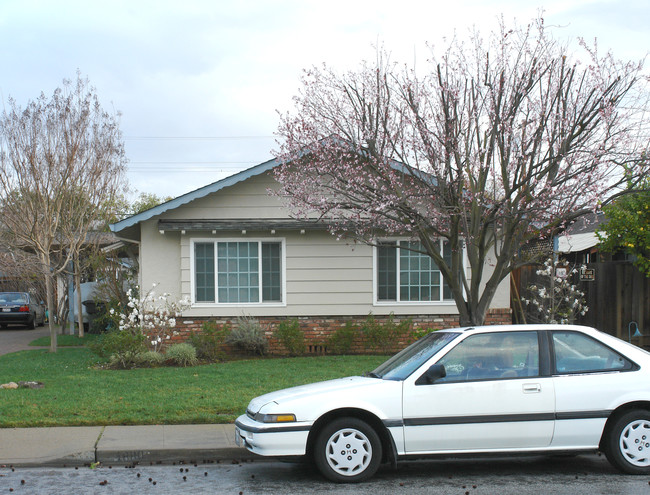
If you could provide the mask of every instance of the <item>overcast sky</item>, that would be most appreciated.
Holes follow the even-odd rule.
[[[455,31],[464,35],[473,24],[486,31],[494,27],[500,14],[525,24],[543,8],[547,25],[557,26],[556,37],[575,41],[579,35],[589,40],[598,39],[600,49],[611,49],[618,58],[640,60],[650,49],[650,1],[646,0],[443,0],[332,0],[322,1],[300,0],[184,0],[180,1],[112,0],[0,0],[0,96],[4,103],[10,95],[22,105],[42,92],[49,96],[64,78],[74,78],[78,68],[96,89],[105,108],[119,110],[129,164],[128,178],[132,189],[167,196],[180,195],[272,158],[279,113],[292,109],[291,97],[298,92],[301,70],[324,62],[342,70],[355,68],[362,59],[373,59],[374,46],[382,42],[398,62],[424,61],[428,53],[425,43],[439,44]]]

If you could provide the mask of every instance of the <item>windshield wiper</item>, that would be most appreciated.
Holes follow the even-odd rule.
[[[378,374],[370,371],[365,371],[362,376],[367,377],[380,379],[382,378],[381,375]]]

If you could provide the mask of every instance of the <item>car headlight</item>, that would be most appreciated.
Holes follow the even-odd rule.
[[[295,414],[270,414],[256,413],[253,419],[259,422],[266,423],[276,423],[295,422],[296,418]]]
[[[295,414],[263,414],[259,420],[264,423],[276,423],[291,422],[295,422],[296,420]]]

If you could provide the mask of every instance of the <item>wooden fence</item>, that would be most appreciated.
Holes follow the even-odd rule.
[[[587,263],[587,268],[593,272],[593,280],[576,280],[577,284],[585,294],[586,303],[589,309],[585,315],[578,317],[576,323],[594,327],[605,332],[644,347],[650,347],[650,278],[645,276],[632,264],[624,262]],[[535,272],[540,268],[536,266],[527,266],[516,271],[512,277],[511,305],[513,312],[513,321],[520,323],[530,321],[531,313],[525,304],[520,304],[519,295],[524,295],[527,287],[535,283],[540,278]],[[633,336],[637,327],[642,336],[637,338]]]

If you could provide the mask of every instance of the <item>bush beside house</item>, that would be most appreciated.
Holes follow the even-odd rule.
[[[279,337],[277,329],[283,326],[293,326],[296,321],[304,339],[304,354],[353,354],[394,353],[404,348],[424,332],[437,329],[459,327],[457,315],[425,315],[402,317],[392,315],[384,316],[372,315],[373,324],[378,327],[394,326],[410,322],[409,328],[391,341],[389,346],[385,343],[380,347],[372,341],[373,337],[372,332],[362,331],[370,318],[340,317],[298,317],[276,318],[255,318],[264,330],[264,336],[268,344],[268,353],[274,355],[291,355],[292,353]],[[171,338],[171,342],[192,342],[208,328],[224,329],[228,330],[237,326],[238,318],[203,318],[189,319],[179,318]],[[511,311],[504,309],[490,312],[485,320],[488,325],[511,323]],[[228,338],[223,346],[226,355],[243,351],[232,344],[227,344]]]

